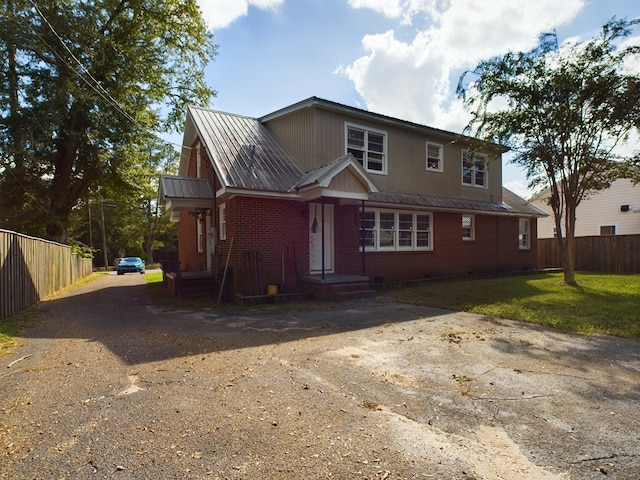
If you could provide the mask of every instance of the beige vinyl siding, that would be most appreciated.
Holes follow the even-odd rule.
[[[315,139],[317,135],[315,129],[316,122],[314,121],[315,113],[315,109],[305,109],[283,117],[267,122],[266,125],[272,132],[278,140],[296,159],[299,165],[304,172],[309,171],[316,167],[314,158],[316,158],[315,147],[316,143]]]
[[[367,193],[367,189],[366,188],[359,179],[350,172],[345,170],[335,177],[334,177],[330,185],[330,189],[342,192]]]
[[[380,191],[442,196],[484,201],[499,202],[502,197],[501,156],[489,156],[487,171],[487,189],[462,185],[462,150],[468,146],[457,142],[452,142],[452,138],[441,137],[414,130],[409,130],[381,122],[371,121],[320,108],[309,108],[268,122],[267,125],[275,135],[298,160],[303,171],[309,171],[344,156],[346,152],[346,143],[345,123],[384,132],[386,136],[387,148],[386,154],[387,174],[369,173],[369,177]],[[427,142],[443,145],[443,172],[426,171]]]
[[[600,236],[600,226],[615,226],[616,235],[640,234],[640,214],[632,211],[640,208],[640,185],[634,186],[629,179],[621,179],[615,181],[609,189],[593,194],[579,205],[576,214],[576,236]],[[546,202],[547,195],[540,198],[535,198],[531,202],[550,213],[549,217],[538,219],[538,238],[552,238],[555,224],[552,211]],[[621,211],[621,205],[629,205],[629,210],[625,212]]]

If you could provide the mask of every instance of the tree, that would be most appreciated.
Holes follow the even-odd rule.
[[[613,180],[625,174],[627,165],[632,159],[616,155],[616,148],[627,141],[630,132],[640,127],[640,78],[629,67],[633,61],[639,61],[640,46],[622,44],[640,20],[618,20],[614,18],[604,25],[600,34],[589,41],[558,46],[556,33],[542,35],[537,49],[527,52],[510,53],[480,63],[473,72],[465,72],[460,79],[457,92],[473,116],[466,130],[478,138],[505,145],[513,151],[513,162],[525,168],[531,187],[550,189],[550,205],[554,215],[559,245],[563,261],[565,284],[576,285],[574,248],[576,207],[591,193],[608,188]]]
[[[3,5],[0,20],[0,176],[0,226],[60,241],[66,240],[70,214],[81,198],[109,183],[126,182],[126,177],[140,156],[125,155],[136,147],[142,155],[152,153],[156,139],[153,132],[176,131],[181,128],[186,103],[206,104],[215,93],[204,82],[204,66],[217,53],[195,0],[38,0],[7,0]]]
[[[130,256],[141,256],[149,263],[154,263],[154,252],[166,247],[165,242],[175,243],[176,225],[169,220],[169,215],[162,214],[158,207],[157,194],[160,174],[176,174],[177,166],[175,161],[176,153],[172,146],[156,139],[139,146],[133,145],[127,150],[120,153],[130,159],[130,168],[122,172],[120,176],[111,178],[97,189],[93,189],[78,204],[70,216],[69,238],[93,247],[96,252],[96,265],[103,265],[105,255],[110,263],[115,257]],[[103,233],[103,226],[106,246],[102,243]]]

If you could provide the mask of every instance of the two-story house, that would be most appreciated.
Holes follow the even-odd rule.
[[[178,253],[181,272],[230,272],[227,281],[231,294],[254,295],[267,293],[268,286],[277,286],[281,292],[313,291],[314,285],[354,282],[391,282],[475,273],[532,269],[536,267],[536,220],[545,212],[502,187],[502,147],[491,144],[484,152],[470,152],[467,140],[457,134],[313,97],[257,119],[192,106],[188,110],[178,176],[161,176],[160,197],[179,225]]]
[[[640,234],[640,207],[640,186],[633,183],[631,179],[622,178],[614,181],[609,188],[601,191],[595,192],[582,201],[576,210],[576,220],[575,237],[622,235],[636,235]],[[531,198],[530,202],[549,213],[548,217],[541,219],[538,226],[538,238],[554,238],[556,234],[555,220],[549,203],[550,189],[545,190]]]

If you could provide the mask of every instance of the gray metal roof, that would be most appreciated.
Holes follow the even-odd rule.
[[[213,189],[208,179],[191,177],[166,175],[160,175],[159,198],[186,199],[213,199],[214,194]]]
[[[369,202],[388,204],[423,207],[441,210],[450,210],[475,212],[482,212],[502,214],[530,216],[546,216],[547,214],[535,206],[530,204],[525,200],[503,187],[503,202],[489,202],[472,200],[466,199],[413,194],[389,192],[374,192],[369,195]]]
[[[222,184],[226,187],[278,192],[286,192],[304,174],[291,155],[282,147],[267,128],[258,119],[190,106],[188,112],[196,128],[199,137],[210,157]]]
[[[545,217],[550,215],[547,212],[536,205],[524,199],[503,186],[503,201],[519,213],[527,214],[538,217]]]
[[[350,153],[329,163],[307,172],[292,185],[289,190],[294,191],[313,184],[317,184],[324,187],[328,187],[331,180],[344,169],[350,167],[355,170],[362,181],[370,192],[377,191],[377,188],[369,178],[361,165],[355,159]]]

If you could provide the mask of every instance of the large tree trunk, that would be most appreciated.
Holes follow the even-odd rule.
[[[577,284],[575,276],[575,227],[577,203],[574,198],[568,195],[565,195],[565,204],[566,208],[565,219],[565,229],[566,233],[565,240],[565,250],[563,258],[564,281],[566,285],[576,286]]]

